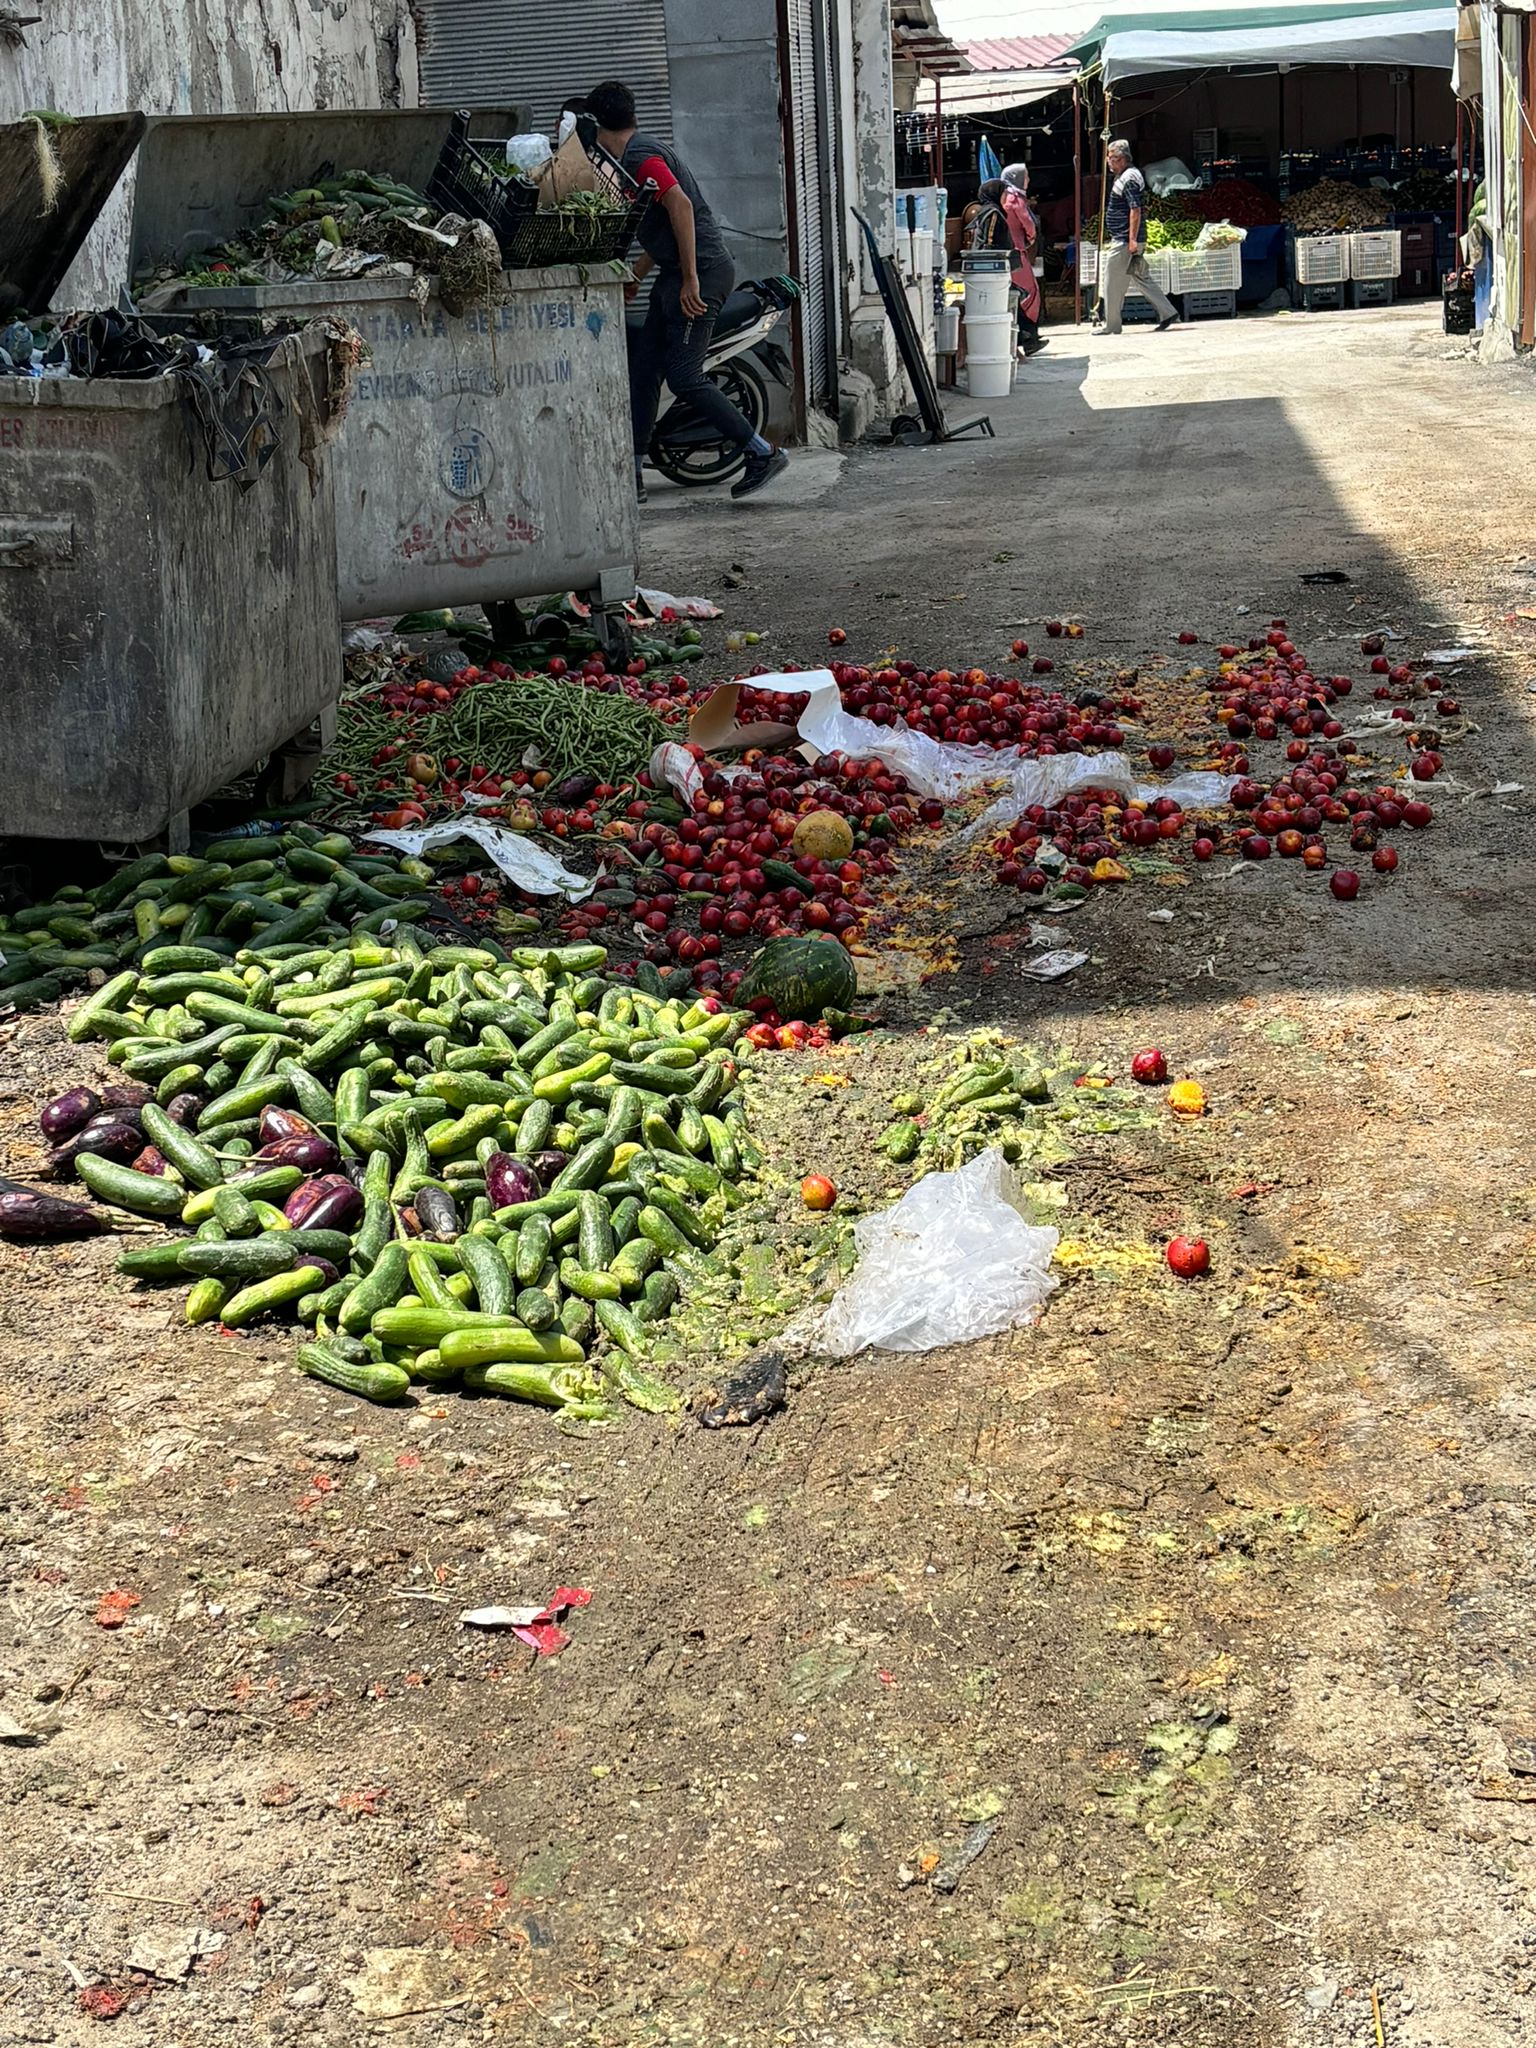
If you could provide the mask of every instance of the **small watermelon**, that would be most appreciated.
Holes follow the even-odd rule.
[[[742,1005],[766,996],[783,1019],[815,1022],[828,1009],[847,1010],[857,994],[857,971],[845,947],[837,940],[819,936],[793,936],[771,940],[758,953],[740,985],[736,998]]]

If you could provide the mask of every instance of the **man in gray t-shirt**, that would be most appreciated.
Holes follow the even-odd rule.
[[[1145,260],[1145,181],[1132,162],[1129,142],[1118,140],[1110,142],[1106,153],[1112,184],[1105,204],[1104,229],[1107,244],[1102,257],[1101,295],[1106,336],[1121,333],[1123,300],[1129,283],[1134,280],[1138,290],[1150,301],[1157,315],[1157,331],[1162,332],[1178,320],[1177,309],[1150,279]]]
[[[605,81],[588,94],[585,109],[597,124],[597,140],[652,196],[636,234],[643,253],[632,264],[635,280],[656,273],[644,322],[630,337],[630,379],[637,496],[644,503],[646,493],[642,475],[663,386],[702,417],[722,440],[745,450],[745,468],[731,496],[747,497],[783,471],[789,463],[711,381],[705,367],[714,322],[734,285],[734,268],[719,226],[690,168],[674,149],[640,132],[633,93],[619,81]]]

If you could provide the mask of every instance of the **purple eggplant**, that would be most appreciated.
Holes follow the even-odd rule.
[[[365,1205],[362,1193],[343,1175],[330,1174],[307,1179],[291,1192],[284,1206],[284,1215],[293,1227],[347,1230],[363,1213]]]
[[[586,801],[598,787],[598,779],[587,772],[578,772],[568,777],[551,792],[551,802],[563,808],[573,808]]]
[[[154,1091],[139,1083],[121,1083],[100,1090],[102,1108],[122,1110],[139,1110],[148,1102],[154,1100]]]
[[[314,1292],[318,1292],[335,1285],[341,1277],[333,1262],[321,1256],[309,1253],[297,1255],[297,1264],[318,1269],[322,1277]]]
[[[363,1188],[369,1162],[360,1158],[343,1161],[341,1172],[359,1189]]]
[[[51,1179],[66,1179],[73,1176],[75,1161],[84,1151],[120,1164],[129,1164],[145,1148],[144,1134],[134,1124],[118,1120],[103,1122],[96,1120],[50,1155],[47,1171]]]
[[[442,1242],[450,1241],[460,1236],[462,1227],[458,1209],[453,1197],[446,1189],[434,1186],[427,1186],[419,1190],[414,1200],[414,1207],[421,1230],[427,1236]]]
[[[287,1165],[298,1167],[307,1174],[327,1173],[339,1165],[339,1155],[335,1146],[318,1131],[306,1136],[289,1136],[263,1145],[255,1156],[266,1167]]]
[[[172,1121],[183,1128],[195,1130],[199,1116],[207,1104],[208,1097],[189,1090],[175,1096],[167,1106],[166,1112]]]
[[[111,1226],[101,1212],[45,1194],[21,1189],[9,1188],[0,1193],[0,1239],[42,1241],[103,1234]]]
[[[65,1140],[83,1128],[103,1107],[101,1098],[93,1089],[78,1087],[67,1091],[48,1102],[40,1113],[39,1122],[44,1136],[56,1143]]]
[[[534,1171],[526,1162],[506,1152],[495,1152],[486,1163],[485,1174],[487,1195],[495,1209],[534,1200],[541,1195],[542,1189]]]
[[[258,1143],[266,1157],[266,1148],[285,1140],[314,1138],[321,1135],[313,1123],[298,1113],[275,1104],[268,1104],[261,1110]]]
[[[133,1170],[155,1177],[165,1177],[169,1171],[169,1163],[155,1145],[147,1145],[130,1163]]]
[[[539,1192],[548,1188],[569,1162],[567,1155],[555,1148],[547,1148],[536,1153],[531,1164],[539,1184]]]

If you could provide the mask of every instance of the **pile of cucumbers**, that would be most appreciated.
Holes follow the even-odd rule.
[[[291,916],[237,948],[161,943],[78,1005],[66,1026],[74,1042],[104,1041],[111,1064],[152,1094],[139,1113],[149,1152],[131,1163],[76,1147],[71,1167],[98,1201],[188,1233],[120,1256],[118,1269],[136,1281],[188,1284],[187,1319],[238,1328],[277,1315],[310,1327],[298,1363],[315,1378],[373,1400],[400,1400],[414,1382],[506,1394],[585,1418],[607,1414],[613,1394],[653,1412],[679,1403],[645,1363],[651,1337],[691,1280],[721,1271],[713,1246],[761,1158],[749,1135],[731,1047],[750,1018],[706,1000],[664,996],[606,977],[601,946],[491,948],[423,944],[407,925],[385,940],[358,928],[345,943],[313,942],[341,884],[324,882],[314,926],[296,931]]]
[[[94,888],[63,887],[50,899],[0,918],[0,1008],[28,1009],[56,1000],[95,971],[123,967],[168,944],[189,945],[218,956],[221,967],[243,947],[259,942],[264,950],[305,941],[308,946],[343,938],[348,930],[376,931],[387,922],[418,924],[430,910],[434,872],[426,863],[392,853],[364,857],[348,837],[297,823],[275,835],[235,837],[210,843],[197,856],[150,854],[126,864]]]

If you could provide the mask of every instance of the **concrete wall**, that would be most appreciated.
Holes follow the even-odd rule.
[[[790,267],[780,104],[777,10],[773,0],[735,0],[726,8],[716,0],[668,0],[666,14],[673,129],[678,149],[694,171],[726,235],[740,277],[753,277],[785,271]]]
[[[147,112],[253,112],[417,104],[415,36],[407,0],[39,0],[40,24],[26,30],[24,48],[0,47],[0,121],[11,121],[32,107],[79,114],[135,109]],[[55,301],[62,307],[111,299],[123,281],[132,174],[127,175]]]

